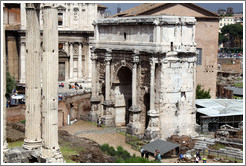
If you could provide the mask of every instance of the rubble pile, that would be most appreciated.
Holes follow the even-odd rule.
[[[9,122],[11,123],[7,123],[6,129],[7,137],[7,142],[12,142],[24,140],[25,136],[24,131],[25,133],[25,125],[23,123],[19,122]]]
[[[180,136],[176,135],[172,135],[171,137],[167,138],[167,141],[179,144],[180,145],[179,150],[179,152],[185,154],[187,150],[193,149],[195,145],[195,140],[191,140],[193,139],[189,136],[184,135]]]

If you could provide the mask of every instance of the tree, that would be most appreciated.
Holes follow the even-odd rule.
[[[201,89],[201,85],[199,83],[196,88],[196,99],[206,99],[211,98],[210,93],[210,89],[207,91],[206,91],[203,89]]]
[[[228,39],[229,43],[234,43],[235,38],[236,39],[239,39],[241,41],[242,38],[243,40],[243,25],[239,24],[230,24],[232,25],[227,25],[222,28],[221,31],[221,37],[219,36],[220,39],[218,40],[223,39],[222,36],[228,36]],[[230,45],[229,45],[230,48],[232,46]],[[232,45],[233,47],[234,45],[234,44]]]
[[[7,72],[6,73],[6,95],[5,93],[6,98],[8,98],[9,100],[12,90],[16,88],[16,82],[14,77],[9,74],[11,73]]]

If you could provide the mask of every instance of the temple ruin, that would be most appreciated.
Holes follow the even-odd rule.
[[[100,116],[103,123],[107,126],[126,126],[127,132],[137,136],[152,140],[158,138],[166,138],[174,134],[183,135],[195,135],[195,115],[196,109],[195,105],[196,67],[196,54],[195,29],[196,19],[192,17],[166,16],[143,16],[141,17],[126,17],[99,19],[94,21],[95,33],[91,51],[92,58],[92,90],[90,120],[94,121]]]
[[[28,160],[32,160],[32,162],[47,163],[63,163],[64,161],[58,143],[58,91],[57,87],[58,81],[58,42],[57,7],[55,4],[45,3],[43,9],[43,44],[41,48],[40,26],[38,18],[40,8],[40,4],[26,3],[26,16],[28,21],[27,25],[26,40],[26,68],[28,72],[26,72],[26,115],[25,138],[23,145],[23,148],[8,151],[6,140],[6,127],[5,108],[4,111],[4,162],[28,162]],[[45,71],[42,76],[43,86],[41,96],[41,81],[40,70],[41,66]],[[41,65],[41,56],[43,56],[43,64]]]

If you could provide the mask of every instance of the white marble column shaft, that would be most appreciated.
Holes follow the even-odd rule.
[[[45,4],[43,11],[44,16],[43,33],[43,63],[44,67],[43,80],[43,94],[42,98],[43,102],[43,115],[42,120],[43,128],[42,132],[43,144],[42,148],[41,157],[46,159],[46,162],[51,163],[55,163],[53,162],[59,163],[63,162],[63,158],[58,144],[58,85],[58,28],[57,21],[58,23],[57,13],[57,9],[53,5],[55,4]]]
[[[73,79],[73,66],[74,68],[73,61],[73,43],[70,43],[70,79]]]
[[[6,113],[7,115],[6,104],[7,104],[6,101],[5,92],[6,94],[6,52],[5,45],[6,47],[5,34],[5,27],[3,26],[4,27],[3,32],[3,82],[2,86],[3,92],[2,91],[3,105],[3,129],[2,127],[3,131],[3,144],[2,149],[3,147],[3,153],[6,153],[8,150],[8,144],[6,140]]]
[[[97,59],[97,55],[93,52],[92,53],[92,58],[91,56],[92,64],[92,98],[98,97],[97,96],[97,92],[96,94],[97,86],[97,81],[96,83],[97,75],[97,61],[96,63]]]
[[[135,107],[137,107],[137,63],[139,62],[139,58],[138,56],[134,56],[133,58],[133,62],[132,77],[132,105]]]
[[[155,88],[155,62],[152,58],[151,60],[150,63],[151,64],[150,73],[150,110],[156,109],[155,108],[154,104],[155,102],[155,90],[154,92]]]
[[[25,56],[26,52],[26,49],[25,42],[22,41],[21,44],[20,49],[21,53],[20,57],[21,61],[20,59],[21,67],[20,82],[21,83],[25,83],[25,58],[26,54]]]
[[[110,53],[107,52],[105,58],[106,65],[105,78],[105,89],[106,87],[105,92],[105,99],[106,101],[110,100],[110,62],[112,58],[110,54]]]
[[[79,79],[82,79],[82,43],[79,43],[79,47],[78,52],[79,56],[78,54],[78,75]]]
[[[25,117],[26,121],[25,126],[25,137],[23,147],[27,149],[31,149],[40,148],[42,140],[41,139],[41,94],[40,71],[41,51],[40,42],[41,44],[40,35],[40,29],[37,11],[33,4],[27,4],[26,13],[27,19],[28,21],[26,27],[26,57],[25,64],[27,72],[26,73],[25,94],[25,98],[26,110]]]

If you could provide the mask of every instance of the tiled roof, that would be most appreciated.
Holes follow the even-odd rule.
[[[98,8],[106,8],[104,9],[108,8],[100,4],[98,4]]]
[[[127,10],[120,13],[118,13],[110,17],[126,17],[133,16],[144,15],[146,13],[156,9],[160,7],[163,7],[167,5],[173,4],[174,5],[178,3],[145,3],[143,4],[142,4]],[[202,13],[206,13],[207,17],[219,17],[218,15],[203,8],[194,4],[190,3],[179,3],[182,5],[190,7]]]

